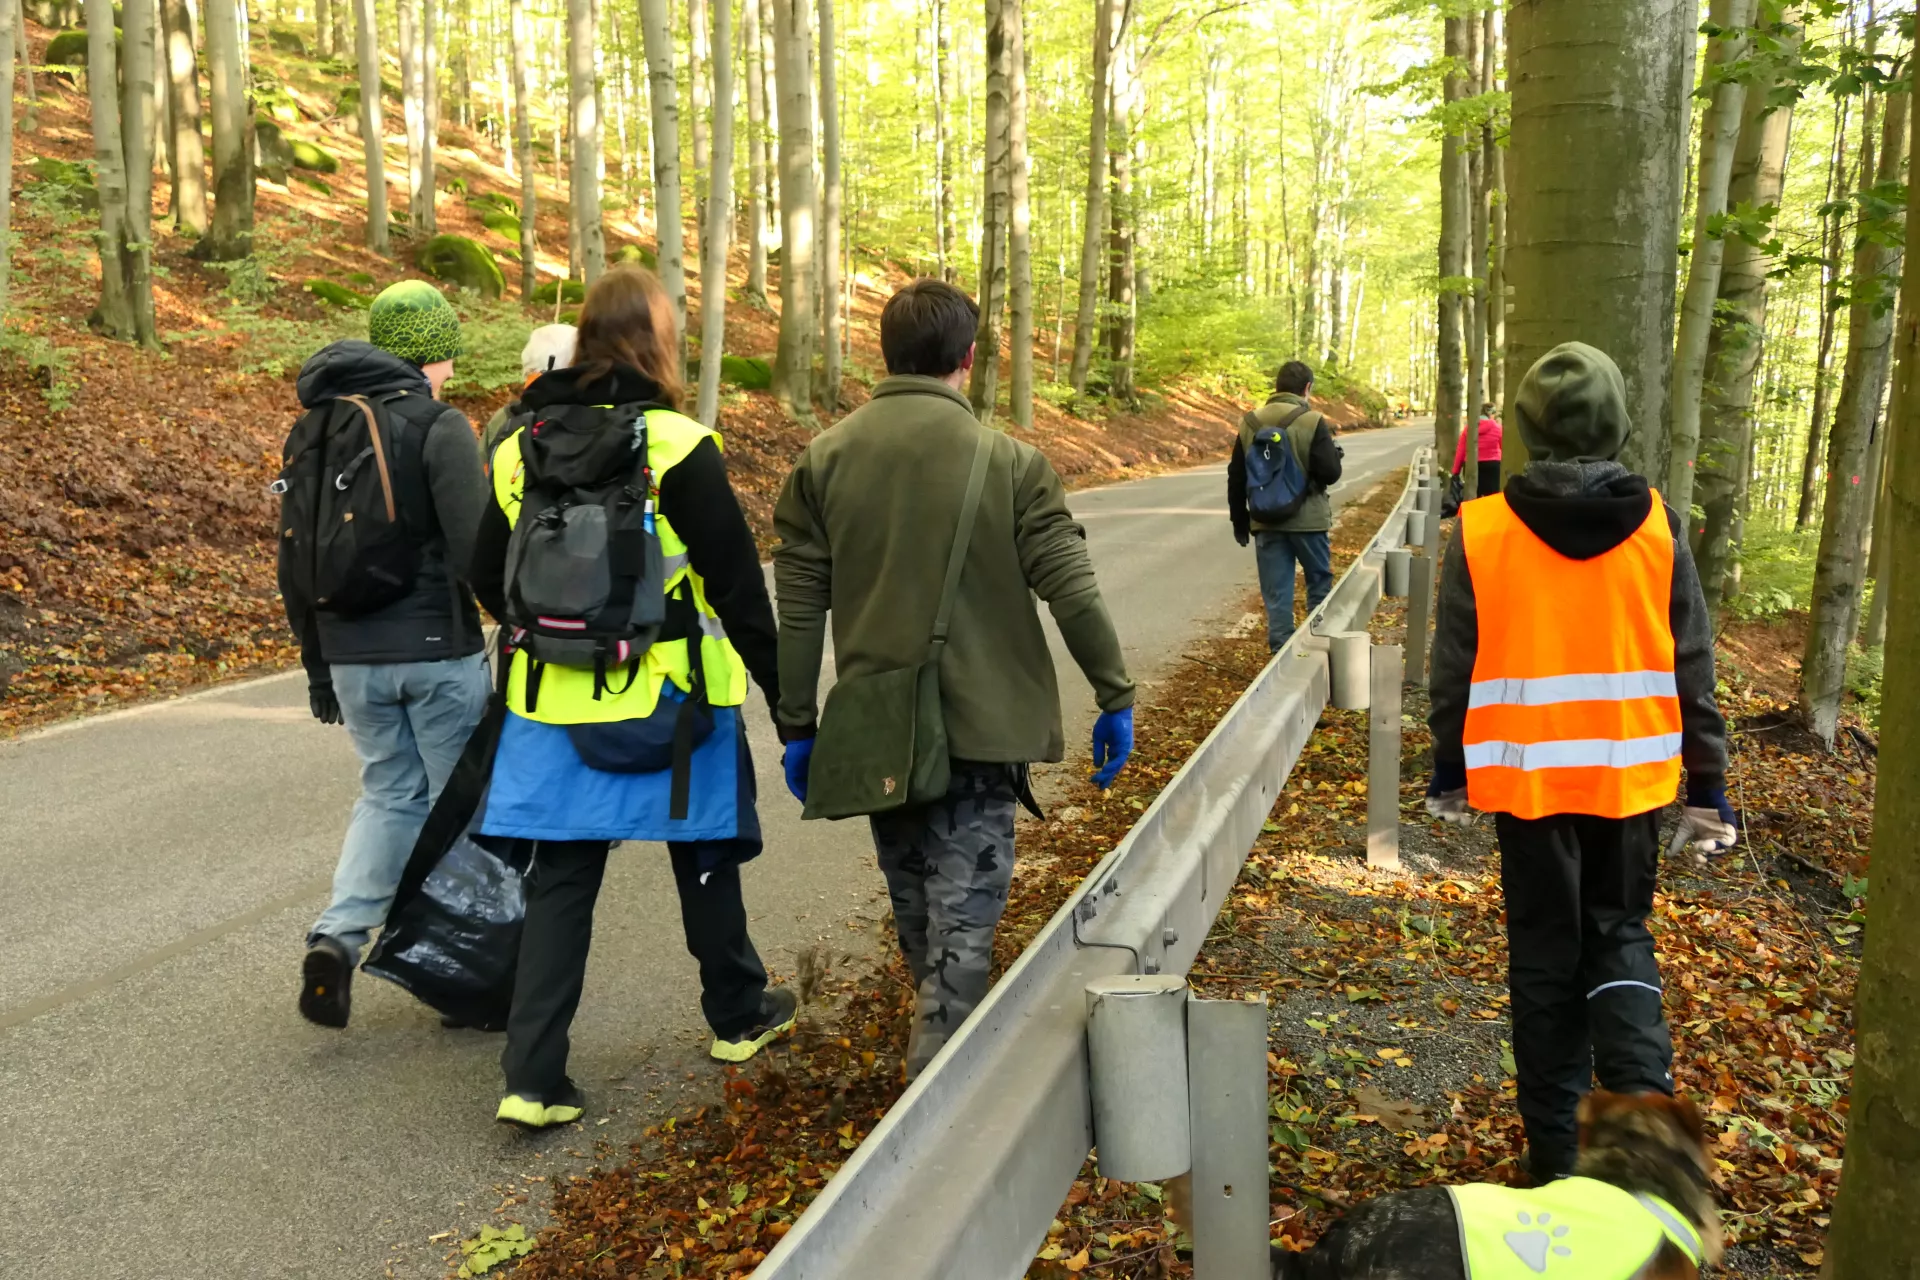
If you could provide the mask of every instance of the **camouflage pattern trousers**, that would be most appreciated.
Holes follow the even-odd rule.
[[[887,882],[901,950],[918,989],[917,1006],[908,1049],[907,1078],[916,1076],[978,1005],[987,993],[995,932],[1006,906],[1014,859],[1014,816],[1017,800],[1012,766],[954,761],[948,795],[933,803],[910,806],[870,818],[880,866]]]

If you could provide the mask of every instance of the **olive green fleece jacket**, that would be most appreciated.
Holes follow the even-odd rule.
[[[1064,746],[1058,686],[1034,598],[1044,600],[1104,712],[1131,707],[1135,691],[1099,590],[1081,526],[1072,519],[1059,475],[1038,449],[980,425],[965,396],[933,377],[894,376],[877,384],[872,400],[814,439],[800,456],[776,505],[774,562],[779,626],[780,720],[783,737],[806,737],[815,728],[827,616],[832,613],[835,663],[838,678],[906,668],[924,661],[977,443],[984,431],[992,440],[991,459],[939,672],[950,754],[963,760],[1016,763],[1060,760]]]

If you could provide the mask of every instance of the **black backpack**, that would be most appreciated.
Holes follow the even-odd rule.
[[[509,543],[505,573],[506,621],[514,629],[513,644],[527,653],[535,665],[551,664],[594,671],[594,697],[629,689],[666,619],[664,559],[654,525],[654,497],[645,412],[651,404],[627,404],[611,408],[560,404],[537,411],[520,431],[523,485],[520,511]],[[625,667],[625,684],[610,685],[609,673]],[[536,675],[529,673],[528,706],[534,708]]]
[[[374,612],[410,594],[421,565],[421,541],[408,522],[398,465],[396,422],[383,403],[356,396],[345,396],[311,407],[294,424],[283,447],[283,470],[271,489],[281,497],[281,560],[284,590],[315,608],[348,618]]]

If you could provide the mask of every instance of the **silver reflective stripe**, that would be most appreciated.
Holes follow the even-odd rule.
[[[1620,673],[1580,674],[1530,678],[1501,678],[1474,682],[1471,687],[1469,709],[1491,706],[1543,706],[1563,703],[1597,701],[1616,702],[1646,698],[1677,698],[1677,683],[1672,671],[1636,671]]]
[[[719,619],[702,612],[698,614],[702,631],[707,637],[715,639],[726,639],[726,633]]]
[[[1602,767],[1620,769],[1675,760],[1681,752],[1682,734],[1675,733],[1625,740],[1594,739],[1553,741],[1528,744],[1500,741],[1472,743],[1465,746],[1466,765],[1469,770],[1502,767],[1530,771],[1555,768]]]
[[[679,573],[689,566],[689,556],[685,553],[664,555],[664,574],[663,583],[670,584]]]
[[[1703,1252],[1700,1239],[1696,1231],[1669,1206],[1651,1195],[1636,1192],[1635,1198],[1660,1224],[1668,1239],[1683,1251],[1697,1267],[1703,1262]]]
[[[1610,989],[1626,987],[1641,988],[1652,992],[1657,995],[1662,994],[1662,990],[1659,986],[1636,980],[1616,980],[1601,984],[1587,994],[1587,999],[1591,1000],[1595,996]]]

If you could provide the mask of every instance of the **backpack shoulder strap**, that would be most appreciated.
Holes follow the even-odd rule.
[[[947,639],[952,609],[972,537],[996,434],[983,427],[979,434],[935,620],[932,637],[930,659],[938,656]]]

